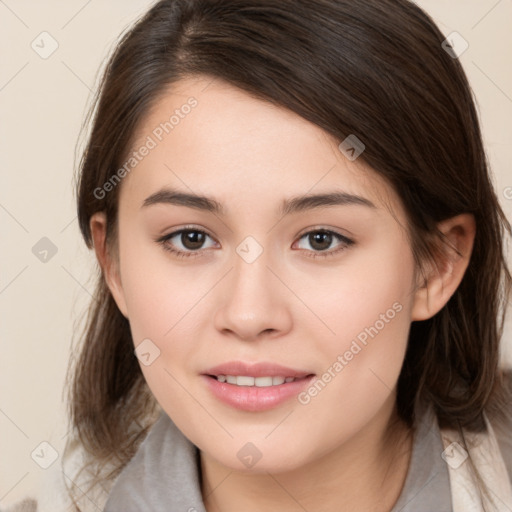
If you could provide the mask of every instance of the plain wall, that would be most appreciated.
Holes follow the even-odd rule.
[[[100,67],[120,32],[152,3],[144,0],[74,1],[6,0],[0,3],[0,36],[2,47],[2,65],[0,71],[0,156],[2,182],[0,189],[0,222],[3,238],[0,260],[0,331],[2,351],[0,361],[0,505],[5,506],[34,491],[44,471],[30,456],[43,441],[51,442],[60,456],[65,441],[66,427],[64,384],[71,343],[82,315],[91,298],[94,268],[93,254],[87,251],[78,231],[74,202],[73,177],[77,137]],[[510,219],[512,211],[512,140],[512,70],[510,65],[512,44],[512,3],[506,0],[426,0],[416,2],[430,13],[446,36],[456,30],[469,42],[469,48],[460,58],[477,97],[486,146],[498,194]],[[509,318],[504,339],[503,362],[512,366],[512,322]],[[59,44],[57,50],[45,60],[38,53],[50,52],[53,43],[52,38]],[[52,37],[39,35],[46,30]]]

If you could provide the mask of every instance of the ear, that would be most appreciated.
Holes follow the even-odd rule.
[[[437,224],[438,228],[444,236],[434,267],[428,270],[425,282],[416,289],[412,312],[412,321],[429,319],[442,309],[456,290],[460,283],[468,266],[473,248],[476,229],[475,220],[473,214],[462,214]]]
[[[119,259],[110,254],[106,242],[107,223],[106,214],[103,212],[99,212],[92,215],[89,224],[95,252],[99,264],[102,270],[103,276],[112,295],[119,309],[124,316],[128,319],[126,304],[119,271]]]

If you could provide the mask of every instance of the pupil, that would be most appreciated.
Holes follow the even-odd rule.
[[[323,250],[327,249],[331,245],[332,239],[332,234],[324,232],[317,232],[310,235],[310,242],[312,247],[319,250]]]
[[[195,231],[182,232],[181,240],[183,244],[186,248],[191,250],[199,248],[203,245],[204,241],[204,233],[199,232]]]

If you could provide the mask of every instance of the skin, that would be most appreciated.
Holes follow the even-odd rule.
[[[208,511],[262,510],[389,511],[398,498],[406,477],[412,443],[411,432],[397,420],[395,405],[397,381],[403,361],[411,322],[431,317],[444,306],[461,281],[471,253],[475,228],[472,216],[463,214],[438,225],[457,252],[445,246],[443,259],[420,280],[406,232],[407,219],[396,192],[360,159],[350,162],[338,149],[338,142],[318,127],[291,112],[252,97],[227,83],[200,76],[179,81],[157,102],[137,130],[132,145],[136,149],[169,114],[194,96],[199,104],[126,176],[120,186],[117,247],[114,252],[105,245],[105,215],[99,212],[90,219],[96,252],[112,293],[122,313],[129,319],[135,347],[148,337],[161,352],[151,365],[140,365],[153,395],[178,427],[201,451],[202,494]],[[224,404],[210,393],[199,374],[210,367],[231,360],[270,361],[320,376],[349,348],[355,337],[378,320],[394,303],[402,308],[324,388],[305,405],[294,398],[266,412],[243,412]],[[357,204],[329,206],[292,213],[283,217],[278,211],[283,199],[337,189],[372,201],[374,208]],[[211,196],[224,206],[224,215],[171,204],[142,205],[146,198],[165,187]],[[158,239],[188,225],[209,233],[197,257],[177,258]],[[335,236],[322,253],[305,234],[321,228],[331,230],[354,241],[344,247]],[[248,264],[235,250],[247,236],[253,236],[263,249],[260,257]],[[261,459],[249,469],[236,454],[249,441],[261,452]],[[186,251],[178,235],[166,244]],[[341,248],[339,252],[327,257],[310,257]],[[386,436],[388,426],[394,422],[393,437]]]

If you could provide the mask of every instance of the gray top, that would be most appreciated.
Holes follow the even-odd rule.
[[[134,457],[120,473],[108,497],[104,512],[159,512],[205,512],[200,489],[199,458],[198,450],[177,428],[165,413],[162,413],[140,446]],[[391,512],[452,512],[449,471],[442,458],[443,446],[440,430],[435,416],[429,408],[422,412],[418,411],[416,428],[414,433],[412,455],[407,475],[400,497]],[[499,447],[509,474],[512,481],[512,425],[508,424],[503,426],[493,425]],[[37,512],[39,506],[35,500],[25,500],[4,512]]]
[[[104,512],[164,511],[206,512],[203,504],[199,480],[199,451],[178,429],[166,414],[162,413],[141,445],[135,456],[122,471],[115,483],[110,494]],[[441,456],[444,449],[437,421],[432,411],[428,409],[420,415],[413,441],[413,448],[409,469],[402,492],[391,512],[450,512],[452,508],[448,468]]]

